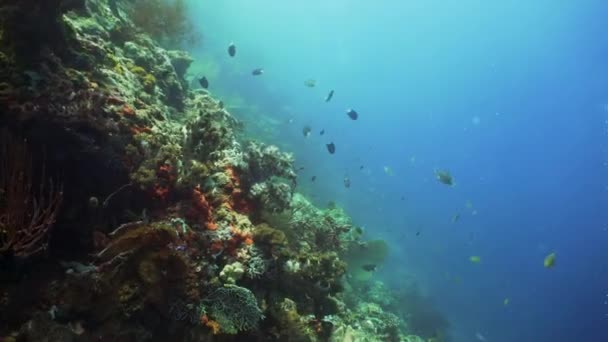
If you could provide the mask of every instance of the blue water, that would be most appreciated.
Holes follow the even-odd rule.
[[[227,107],[246,123],[248,133],[293,152],[300,167],[299,189],[321,206],[332,200],[348,210],[356,223],[365,227],[367,238],[386,238],[391,244],[391,257],[376,275],[395,288],[415,285],[437,312],[448,320],[453,342],[477,341],[480,335],[489,341],[608,341],[608,80],[608,4],[604,1],[523,1],[387,0],[383,1],[311,0],[306,1],[190,0],[192,18],[203,33],[203,43],[192,51],[198,62],[190,69],[209,76],[211,92],[226,101]],[[455,178],[456,186],[448,187],[435,180],[434,169],[448,169]],[[545,255],[557,252],[557,264],[552,270],[542,267]],[[237,45],[237,57],[230,59],[225,51],[230,40]],[[360,113],[359,121],[351,121],[344,112],[350,106]],[[336,155],[328,154],[324,145],[332,141],[336,144]],[[264,75],[255,78],[249,73],[258,66],[265,69]],[[306,88],[303,83],[310,78],[317,80],[316,88]],[[336,89],[332,102],[322,101],[330,89]],[[314,130],[308,139],[301,134],[306,124]],[[353,185],[346,190],[342,178],[349,177]],[[473,255],[482,257],[479,265],[468,261]]]

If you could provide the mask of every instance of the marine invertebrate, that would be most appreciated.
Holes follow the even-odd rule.
[[[197,185],[192,191],[192,202],[195,210],[194,214],[198,219],[201,224],[210,230],[217,230],[218,227],[216,223],[212,221],[212,210],[210,205],[207,201],[205,195],[201,189],[200,185]]]
[[[250,251],[250,255],[246,263],[246,269],[245,271],[248,278],[252,279],[256,279],[262,277],[269,267],[270,261],[263,258],[262,252],[258,247],[253,246]]]
[[[220,277],[224,282],[228,284],[235,284],[237,280],[241,278],[245,272],[244,265],[237,261],[231,264],[226,264],[220,273]]]
[[[229,334],[235,334],[241,331],[245,331],[253,329],[257,327],[259,321],[265,317],[257,304],[256,298],[250,290],[246,288],[233,285],[226,285],[226,286],[218,288],[202,301],[208,309],[210,316],[214,318],[219,324],[221,332]]]
[[[262,208],[271,212],[280,212],[289,208],[291,202],[292,192],[292,187],[276,178],[271,179],[271,180],[254,184],[250,190],[250,195]]]
[[[48,234],[54,224],[62,201],[63,195],[61,188],[57,188],[51,180],[48,190],[45,186],[47,181],[44,176],[44,170],[38,193],[32,190],[33,186],[33,179],[32,161],[26,144],[22,141],[15,139],[6,129],[1,132],[0,149],[0,256],[9,255],[25,259],[46,249]]]
[[[288,153],[282,152],[275,145],[267,145],[252,141],[247,145],[245,158],[248,165],[248,172],[249,182],[254,183],[264,181],[272,177],[277,177],[284,178],[291,182],[295,182],[296,176],[293,166],[294,159],[292,154]]]

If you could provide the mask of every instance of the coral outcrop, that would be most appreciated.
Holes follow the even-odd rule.
[[[71,0],[26,1],[6,0],[0,6],[0,126],[20,133],[31,149],[31,165],[23,162],[21,150],[3,148],[0,178],[0,300],[0,340],[107,341],[190,341],[213,340],[304,341],[405,341],[406,325],[372,298],[359,302],[347,276],[349,252],[365,246],[361,231],[340,208],[319,209],[297,192],[293,155],[258,141],[246,141],[240,134],[243,125],[205,90],[190,90],[184,77],[192,59],[186,51],[175,50],[176,41],[189,39],[190,23],[185,22],[183,1]],[[145,13],[163,17],[167,26],[150,26]],[[9,185],[33,169],[33,174],[21,189]],[[48,252],[25,263],[14,255],[31,256],[43,250]],[[24,198],[34,198],[33,205],[16,206]],[[50,179],[60,179],[63,187],[50,188]]]

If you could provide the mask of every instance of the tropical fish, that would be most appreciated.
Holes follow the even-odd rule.
[[[346,113],[352,120],[357,120],[358,118],[358,114],[355,110],[351,109],[348,109]]]
[[[232,42],[231,42],[228,47],[228,50],[227,50],[230,57],[234,57],[236,53],[236,47],[234,43]]]
[[[384,171],[387,175],[392,176],[393,176],[393,172],[391,168],[387,166],[384,166]]]
[[[311,133],[312,130],[311,129],[309,126],[305,126],[302,131],[304,136],[307,137],[309,137]]]
[[[328,144],[326,144],[327,149],[330,154],[334,154],[336,149],[335,146],[336,145],[332,142]]]
[[[330,90],[328,94],[325,99],[325,102],[329,102],[332,98],[334,94],[334,90]]]
[[[460,214],[458,213],[453,216],[451,221],[453,222],[451,223],[455,223],[458,222],[460,218]]]
[[[264,73],[264,69],[262,68],[257,68],[252,71],[252,75],[257,76],[262,75]]]
[[[326,130],[322,129],[319,134],[322,135],[324,135],[325,131]]]
[[[479,256],[472,256],[470,257],[469,258],[470,262],[475,263],[481,263],[481,257]]]
[[[453,186],[454,182],[453,178],[449,172],[450,171],[444,170],[435,170],[435,174],[436,178],[439,182],[449,186]]]
[[[503,304],[504,306],[508,306],[510,301],[510,300],[508,297],[503,300]]]
[[[204,76],[198,80],[201,87],[205,89],[207,89],[209,85],[209,83],[206,77]]]
[[[304,85],[310,88],[311,88],[315,87],[316,83],[316,80],[312,79],[309,79],[304,82]]]
[[[373,264],[365,264],[361,266],[363,270],[368,271],[366,272],[371,272],[376,271],[377,267],[377,265]]]
[[[552,253],[551,253],[544,258],[544,267],[547,268],[551,268],[555,266],[556,258],[556,253],[554,252]]]
[[[483,342],[487,341],[485,337],[479,332],[476,332],[475,337],[476,335],[476,337],[479,341]]]
[[[344,181],[344,185],[346,188],[350,188],[351,182],[349,178],[350,177],[345,176],[344,180],[343,183]]]

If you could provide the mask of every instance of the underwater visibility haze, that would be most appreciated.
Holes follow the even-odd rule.
[[[520,341],[608,341],[608,35],[605,1],[343,0],[280,1],[276,0],[50,0],[46,2],[7,0],[0,7],[0,276],[0,341],[118,341],[158,341],[173,340],[509,342]]]

